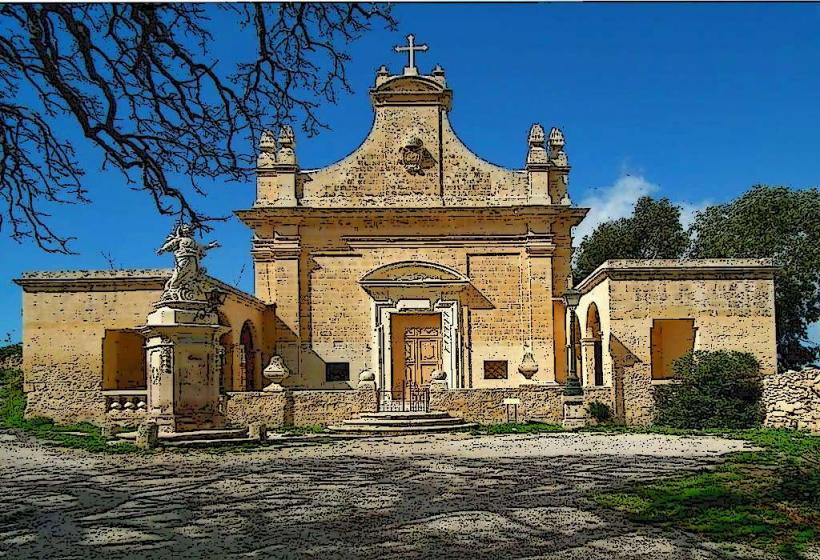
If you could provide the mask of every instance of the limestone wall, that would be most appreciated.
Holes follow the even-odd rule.
[[[791,370],[772,374],[764,377],[764,393],[763,398],[766,410],[765,425],[775,428],[787,428],[812,431],[816,433],[820,432],[820,368],[806,368],[800,371]]]
[[[288,390],[276,392],[244,392],[228,393],[226,401],[226,421],[232,425],[245,426],[252,422],[263,422],[269,426],[276,427],[285,425],[302,426],[320,425],[324,426],[338,424],[363,412],[376,412],[377,406],[375,387],[366,389],[352,390]]]
[[[430,301],[459,301],[461,313],[458,317],[461,372],[460,387],[514,387],[527,381],[517,370],[527,348],[531,349],[539,368],[537,382],[554,381],[555,364],[563,361],[555,356],[563,347],[563,307],[554,305],[556,278],[561,290],[569,265],[569,226],[546,210],[524,217],[495,210],[477,215],[383,215],[379,222],[369,217],[302,217],[297,235],[288,233],[290,226],[276,225],[276,233],[257,231],[255,258],[256,289],[261,298],[276,304],[277,326],[276,349],[292,373],[285,385],[315,389],[343,389],[357,387],[359,373],[367,368],[379,372],[379,347],[374,335],[374,301],[421,298]],[[419,262],[445,267],[470,281],[465,287],[431,283],[429,287],[408,285],[368,290],[360,282],[368,275],[390,265]],[[327,382],[324,369],[328,362],[347,362],[350,366],[350,380]],[[508,366],[507,379],[484,379],[484,360],[505,360]],[[582,211],[571,219],[580,219]]]
[[[101,423],[111,420],[106,410],[106,394],[103,390],[103,342],[107,329],[125,329],[137,331],[145,324],[147,316],[162,293],[164,283],[170,274],[169,269],[145,270],[82,271],[27,274],[16,282],[23,287],[23,352],[24,390],[28,397],[27,417],[44,416],[61,423],[85,421]],[[213,279],[208,280],[229,293],[224,308],[232,327],[239,329],[245,320],[250,320],[259,334],[260,346],[265,342],[265,323],[272,325],[272,312],[261,302]]]
[[[705,260],[687,260],[608,261],[578,285],[583,294],[581,308],[595,302],[601,313],[605,349],[610,357],[604,359],[605,379],[610,378],[615,391],[615,406],[618,418],[629,424],[649,424],[654,412],[654,386],[665,381],[652,379],[652,327],[655,319],[692,319],[696,330],[694,350],[733,350],[751,353],[759,360],[763,374],[774,373],[776,366],[773,269],[768,261],[746,259],[734,260]]]
[[[507,407],[502,402],[508,398],[519,398],[521,403],[518,407],[518,422],[539,421],[550,423],[560,423],[562,416],[561,387],[556,385],[552,386],[536,385],[525,385],[517,388],[463,389],[431,391],[430,398],[431,410],[448,412],[467,421],[487,424],[507,422]]]
[[[285,424],[285,413],[288,403],[288,392],[229,392],[225,401],[226,411],[226,421],[229,425],[246,426],[254,422],[261,422],[266,424],[270,427],[277,427]]]

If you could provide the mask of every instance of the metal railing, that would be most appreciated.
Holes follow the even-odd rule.
[[[429,387],[417,384],[411,381],[405,381],[401,387],[396,387],[391,390],[379,391],[379,411],[386,412],[429,412],[430,406],[430,396]]]

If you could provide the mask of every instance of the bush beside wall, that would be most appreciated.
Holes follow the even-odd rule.
[[[657,387],[655,392],[656,406],[654,422],[659,425],[686,429],[725,428],[736,429],[749,428],[760,425],[765,417],[762,402],[763,387],[759,364],[755,357],[748,353],[721,351],[696,351],[677,360],[673,365],[674,377],[678,383]]]

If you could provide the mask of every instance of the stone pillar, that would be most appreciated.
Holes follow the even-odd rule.
[[[562,395],[563,414],[562,421],[563,428],[573,429],[585,426],[587,422],[583,395]]]
[[[218,361],[219,336],[229,329],[219,325],[216,313],[208,310],[206,302],[168,302],[157,307],[148,317],[146,325],[142,331],[147,340],[146,353],[148,380],[148,419],[157,424],[161,432],[170,432],[222,427],[225,421],[219,410],[219,385],[220,369]]]
[[[527,272],[526,280],[529,286],[528,316],[527,320],[529,331],[528,333],[532,357],[538,369],[534,379],[540,383],[555,383],[554,366],[555,356],[553,350],[553,320],[552,297],[553,293],[552,274],[552,255],[555,248],[551,241],[537,234],[532,234],[526,245],[527,254],[526,258]]]
[[[359,379],[360,379],[357,389],[359,404],[359,413],[378,412],[378,394],[374,371],[366,369],[360,373]]]
[[[592,338],[581,338],[581,350],[582,354],[581,358],[582,370],[579,374],[583,386],[595,386],[595,344],[598,339]]]
[[[257,441],[261,443],[267,441],[267,427],[265,423],[261,422],[251,422],[248,427],[248,438]]]

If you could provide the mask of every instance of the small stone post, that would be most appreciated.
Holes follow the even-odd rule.
[[[439,391],[444,391],[448,390],[447,376],[447,372],[443,370],[439,369],[434,371],[431,376],[430,392]]]
[[[261,443],[267,441],[267,427],[265,423],[259,422],[254,422],[248,425],[248,437]]]
[[[148,421],[139,425],[137,429],[136,446],[141,449],[148,449],[156,447],[158,443],[158,430],[159,426],[156,422]]]
[[[359,376],[359,383],[357,387],[358,397],[360,409],[359,412],[378,412],[378,394],[374,372],[368,369],[364,369]]]

